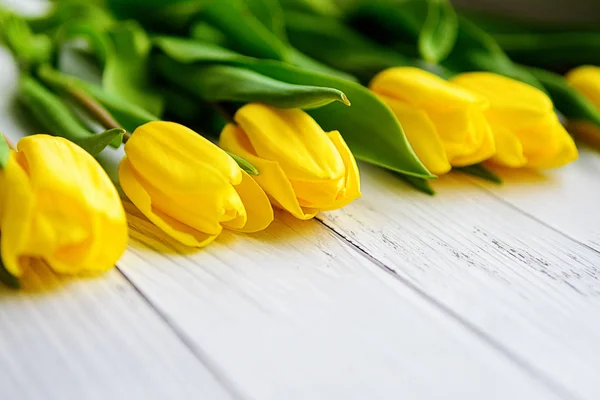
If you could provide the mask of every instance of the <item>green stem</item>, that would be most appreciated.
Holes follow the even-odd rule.
[[[9,149],[16,151],[16,146],[14,144],[6,135],[2,134],[2,136],[4,140],[8,146]]]
[[[62,136],[73,141],[84,139],[94,135],[84,127],[62,100],[33,77],[29,76],[22,76],[19,88],[19,98],[23,104],[25,104],[31,112],[50,134],[58,136]]]
[[[38,70],[38,75],[42,81],[56,90],[64,92],[72,98],[91,117],[103,126],[106,130],[120,128],[121,126],[113,117],[109,111],[93,97],[88,94],[83,90],[79,88],[75,80],[55,70],[48,65],[43,65]]]

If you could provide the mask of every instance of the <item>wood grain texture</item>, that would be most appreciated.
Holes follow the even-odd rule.
[[[566,396],[593,399],[600,398],[600,280],[600,254],[571,240],[521,213],[485,192],[460,175],[447,176],[435,184],[439,196],[429,197],[418,193],[406,186],[390,173],[362,164],[363,198],[342,210],[321,215],[323,222],[397,273],[399,279],[414,285],[425,292],[473,331],[489,339],[492,344]]]
[[[234,397],[190,351],[177,336],[119,273],[114,271],[99,279],[77,280],[59,280],[47,271],[42,270],[27,279],[26,286],[30,289],[19,293],[0,286],[0,398],[7,400],[147,399],[186,398],[229,399]]]
[[[317,221],[300,221],[279,212],[277,221],[267,231],[251,236],[224,233],[216,243],[201,251],[189,253],[166,238],[143,218],[131,216],[135,239],[145,242],[131,248],[119,264],[120,268],[164,315],[211,359],[219,370],[225,371],[243,397],[261,399],[433,399],[444,398],[477,399],[542,399],[557,398],[546,385],[526,373],[509,359],[451,318],[417,291],[392,277],[387,271],[375,265]]]
[[[0,286],[0,398],[4,400],[49,399],[67,400],[92,399],[149,399],[184,398],[227,399],[236,397],[236,393],[219,381],[218,371],[213,371],[203,363],[202,354],[192,352],[177,333],[149,306],[141,295],[115,270],[99,279],[75,281],[59,280],[42,270],[25,282],[30,290],[15,292]],[[18,71],[13,59],[5,49],[0,47],[0,130],[15,140],[26,134],[39,132],[15,101]]]
[[[542,172],[523,170],[514,171],[508,170],[496,170],[506,182],[501,186],[488,184],[482,181],[475,182],[484,187],[492,193],[522,211],[600,252],[600,153],[580,143],[580,159],[564,168]]]
[[[134,242],[119,265],[127,279],[115,271],[96,281],[62,281],[44,291],[16,293],[0,289],[0,398],[5,399],[159,399],[168,398],[345,399],[598,399],[600,394],[599,254],[566,238],[559,230],[598,251],[598,215],[594,214],[600,190],[595,181],[599,158],[582,154],[582,160],[543,179],[514,177],[502,188],[478,187],[466,178],[450,177],[436,184],[440,194],[433,199],[413,191],[387,172],[363,165],[364,198],[344,210],[320,216],[323,222],[301,222],[283,214],[270,230],[254,236],[226,234],[204,251],[192,252],[171,242],[131,208]],[[0,129],[15,139],[25,133],[36,132],[11,101],[18,71],[7,52],[0,49]],[[40,1],[0,0],[4,4],[22,7]],[[521,208],[541,223],[519,212]]]

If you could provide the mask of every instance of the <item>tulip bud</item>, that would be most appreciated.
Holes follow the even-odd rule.
[[[566,76],[567,81],[587,98],[595,105],[596,109],[600,110],[600,67],[587,65],[572,69]]]
[[[222,148],[247,160],[259,170],[259,175],[254,178],[268,195],[275,206],[286,210],[300,219],[310,219],[320,211],[338,209],[348,204],[360,196],[359,172],[354,158],[338,131],[325,133],[312,117],[300,109],[277,109],[260,103],[252,103],[244,106],[237,111],[234,118],[238,125],[228,124],[221,133],[220,144]]]
[[[532,86],[497,74],[486,72],[474,72],[457,75],[450,81],[487,99],[490,105],[485,111],[485,115],[492,129],[497,150],[497,154],[490,160],[494,163],[508,167],[551,168],[564,165],[574,160],[579,156],[574,142],[562,125],[554,111],[552,101],[544,92]]]
[[[449,171],[452,166],[467,166],[486,160],[495,154],[495,147],[490,128],[483,114],[488,105],[486,100],[475,94],[426,71],[412,67],[394,67],[379,73],[370,84],[370,89],[386,103],[398,118],[413,149],[425,166],[434,174],[443,174]]]
[[[243,232],[255,232],[266,228],[273,221],[273,210],[266,195],[254,180],[224,151],[192,130],[172,122],[157,121],[148,123],[136,129],[125,146],[126,155],[119,166],[119,176],[122,189],[141,212],[168,235],[188,246],[203,247],[216,238],[222,231],[223,227]]]
[[[596,115],[600,115],[600,67],[596,66],[586,65],[571,70],[566,76],[567,82],[572,86],[591,103],[591,108],[597,111]],[[578,138],[586,141],[596,146],[600,143],[600,126],[596,123],[582,119],[568,120],[568,125],[569,131],[576,133]]]
[[[0,171],[0,202],[2,209],[0,221],[2,261],[7,271],[18,277],[24,274],[29,265],[35,260],[43,260],[54,272],[69,274],[103,271],[113,267],[126,248],[128,231],[125,213],[116,189],[103,169],[87,152],[65,139],[46,135],[36,135],[22,138],[18,144],[18,151],[11,153],[7,163]]]

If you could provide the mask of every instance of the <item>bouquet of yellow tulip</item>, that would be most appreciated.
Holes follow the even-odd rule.
[[[14,285],[34,262],[43,262],[59,274],[105,270],[116,263],[127,242],[126,218],[117,191],[93,157],[106,148],[124,146],[125,157],[120,161],[117,186],[122,189],[121,198],[134,204],[157,227],[184,245],[202,247],[212,242],[225,229],[250,233],[266,229],[274,218],[273,208],[282,209],[300,219],[310,219],[320,212],[346,206],[361,195],[357,159],[389,170],[425,193],[434,193],[428,181],[455,169],[497,182],[500,178],[489,166],[540,168],[561,167],[578,157],[575,143],[561,122],[558,111],[566,118],[569,130],[600,138],[600,68],[591,66],[576,68],[564,78],[555,71],[550,53],[532,48],[546,64],[520,65],[509,57],[527,64],[517,34],[499,33],[484,19],[458,15],[448,0],[356,0],[351,2],[290,0],[105,0],[102,5],[82,0],[57,1],[47,15],[28,19],[0,10],[0,39],[12,50],[22,69],[18,98],[51,136],[39,135],[23,138],[13,150],[0,139],[0,278]],[[64,47],[80,39],[101,70],[100,84],[69,75],[59,67]],[[585,47],[569,66],[596,62]],[[111,237],[111,249],[100,247],[106,234]],[[545,32],[527,32],[543,37]]]

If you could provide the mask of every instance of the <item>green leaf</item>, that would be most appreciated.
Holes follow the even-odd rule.
[[[120,138],[123,133],[123,129],[113,129],[100,134],[94,135],[85,128],[61,99],[42,85],[32,77],[24,76],[21,80],[19,88],[19,98],[26,105],[33,116],[47,129],[47,133],[52,135],[64,137],[79,145],[94,156],[98,154],[109,144],[113,141],[120,143]]]
[[[555,107],[570,120],[576,121],[580,120],[591,122],[600,128],[600,111],[584,96],[577,90],[568,83],[564,77],[549,71],[533,68],[528,68],[529,71],[540,80],[550,95]]]
[[[6,165],[9,159],[10,153],[10,148],[7,142],[2,133],[0,133],[0,169],[4,168]]]
[[[228,40],[225,34],[218,29],[212,25],[204,21],[199,21],[201,22],[194,23],[190,29],[190,37],[199,41],[211,43],[219,46],[226,47]]]
[[[456,41],[458,28],[458,22],[456,14],[452,6],[448,0],[428,0],[428,12],[423,26],[420,32],[418,44],[421,56],[427,61],[433,63],[438,63],[447,57],[452,50]]]
[[[57,35],[57,48],[61,47],[64,43],[80,37],[87,41],[103,69],[102,84],[105,90],[110,94],[117,95],[128,102],[146,110],[152,114],[161,115],[163,106],[163,100],[160,96],[150,85],[149,80],[148,59],[152,45],[144,30],[134,21],[117,24],[109,28],[74,21],[63,25]]]
[[[342,13],[342,12],[334,0],[279,0],[285,10],[290,10],[308,12],[318,15],[334,17],[339,17]]]
[[[470,165],[472,166],[459,167],[455,167],[454,170],[468,174],[491,182],[499,184],[503,183],[501,178],[495,173],[483,165],[481,164]]]
[[[0,281],[9,287],[15,289],[20,289],[20,283],[17,277],[14,276],[8,272],[3,264],[0,254]]]
[[[308,70],[328,75],[332,75],[342,79],[357,82],[357,79],[353,76],[340,70],[331,67],[316,60],[292,47],[288,47],[288,62],[291,64],[306,70]]]
[[[125,130],[121,128],[114,128],[106,131],[92,136],[87,138],[75,140],[73,141],[89,153],[94,156],[98,155],[101,152],[110,144],[115,141],[118,141],[119,145],[122,141],[122,138],[125,133]]]
[[[40,79],[55,90],[64,92],[68,94],[71,93],[73,88],[84,92],[88,95],[92,97],[106,108],[113,117],[118,121],[119,125],[132,132],[139,126],[151,121],[160,119],[142,108],[130,103],[116,95],[107,92],[100,86],[60,72],[47,65],[42,65],[37,72]]]
[[[278,0],[245,0],[246,5],[252,13],[262,24],[279,38],[284,41],[286,40],[285,21],[282,7]]]
[[[45,35],[37,35],[32,32],[26,22],[22,17],[0,9],[0,39],[11,51],[20,64],[21,69],[28,70],[39,64],[47,62],[52,58],[52,43],[49,37]]]
[[[163,26],[169,24],[179,25],[183,22],[187,20],[208,4],[216,0],[104,0],[106,7],[116,16],[121,19],[135,19],[147,22],[155,23],[159,22]],[[178,16],[186,17],[182,19],[177,18],[173,22],[172,18]]]
[[[429,10],[428,1],[420,0],[406,0],[402,1],[386,0],[357,0],[355,5],[349,7],[346,13],[346,20],[354,27],[364,34],[384,44],[394,46],[400,43],[405,43],[415,48]]]
[[[255,176],[259,175],[259,173],[258,169],[251,164],[251,163],[239,156],[229,152],[227,152],[236,162],[240,168],[241,168],[251,176]]]
[[[138,127],[148,122],[161,119],[144,109],[123,99],[118,96],[106,91],[101,87],[88,82],[80,81],[80,87],[92,96],[104,106],[126,131],[132,132]]]
[[[291,44],[306,54],[335,68],[356,76],[366,83],[376,74],[383,70],[391,67],[412,64],[411,60],[394,51],[375,42],[361,35],[338,20],[333,18],[294,11],[287,11],[286,18],[289,39]]]
[[[342,78],[354,81],[357,79],[339,70],[337,70],[319,62],[304,54],[292,47],[288,45],[288,62],[299,67],[317,72],[333,75]],[[206,45],[214,45],[224,47],[228,46],[228,41],[225,35],[219,30],[204,22],[200,22],[193,25],[191,29],[191,37]],[[160,36],[156,41],[161,41]],[[239,56],[236,52],[234,57]]]
[[[545,91],[544,87],[535,76],[524,68],[514,63],[503,51],[493,38],[493,37],[467,19],[461,17],[459,20],[459,32],[457,42],[453,51],[443,65],[452,71],[458,73],[462,72],[483,70],[503,75],[524,82],[541,90]]]
[[[18,95],[19,99],[29,110],[35,119],[37,119],[46,130],[48,134],[64,137],[72,141],[85,139],[94,135],[86,129],[58,96],[50,91],[35,79],[29,76],[23,76],[20,82]]]
[[[164,78],[176,84],[182,89],[194,94],[206,101],[213,102],[227,101],[248,102],[260,102],[280,108],[311,108],[320,107],[336,100],[348,104],[348,100],[343,92],[332,88],[291,84],[279,81],[242,67],[225,65],[188,65],[179,63],[164,55],[157,58],[157,66]]]
[[[113,18],[108,14],[106,10],[90,1],[80,0],[63,0],[58,2],[53,2],[50,11],[44,15],[28,18],[27,21],[32,30],[37,33],[44,32],[52,32],[58,29],[65,24],[76,22],[82,25],[93,25],[96,29],[110,27],[114,22]]]
[[[167,55],[176,60],[183,63],[217,63],[221,62],[230,63],[252,63],[256,58],[246,56],[211,43],[196,41],[192,41],[184,38],[165,36],[158,36],[153,39],[154,44]]]
[[[516,61],[525,64],[546,68],[550,66],[564,68],[569,68],[585,64],[600,65],[600,31],[585,31],[581,32],[567,31],[562,32],[516,33],[501,34],[493,35],[495,39],[508,55]]]
[[[424,193],[432,196],[436,194],[435,190],[431,186],[428,180],[421,178],[411,176],[403,175],[398,175],[400,178],[416,189]]]
[[[82,39],[86,41],[91,48],[91,50],[98,61],[103,68],[113,55],[114,50],[104,27],[100,27],[75,20],[67,23],[61,26],[56,35],[56,49],[57,53],[64,44],[75,39]]]
[[[104,88],[110,93],[118,95],[125,100],[147,110],[152,114],[161,115],[163,107],[163,101],[159,94],[149,85],[148,59],[152,45],[145,31],[134,21],[129,21],[118,25],[109,31],[113,47],[113,51],[108,59],[103,73],[102,82]]]
[[[335,77],[301,69],[292,65],[270,60],[263,60],[240,56],[224,50],[217,51],[214,46],[209,47],[209,51],[203,52],[204,46],[193,41],[163,37],[157,43],[158,47],[170,57],[181,63],[197,64],[208,63],[220,63],[242,67],[282,82],[297,85],[316,86],[336,89],[346,94],[352,103],[352,107],[348,107],[337,101],[309,112],[326,131],[339,130],[356,157],[376,165],[405,174],[429,179],[433,178],[414,153],[407,140],[399,123],[391,110],[366,88],[356,83]]]
[[[201,13],[201,18],[216,27],[224,33],[228,39],[228,41],[234,45],[235,50],[247,55],[262,58],[281,60],[287,60],[287,45],[264,25],[259,20],[241,0],[218,0],[210,3]]]
[[[402,44],[408,44],[408,49],[424,34],[421,30],[427,14],[423,9],[428,3],[420,0],[410,0],[398,3],[391,0],[382,0],[382,2],[371,2],[367,0],[360,0],[360,5],[349,16],[352,24],[362,31],[382,42],[400,48]],[[466,18],[458,17],[458,31],[453,49],[442,65],[454,73],[485,70],[523,81],[544,91],[543,87],[535,77],[523,68],[513,63],[496,42],[493,37]],[[451,28],[451,21],[447,29]]]

